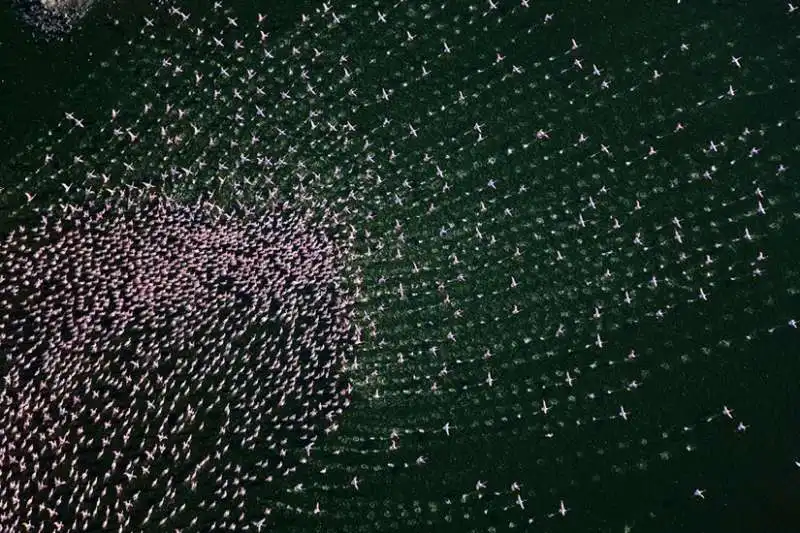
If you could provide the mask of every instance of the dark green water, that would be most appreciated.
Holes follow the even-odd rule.
[[[797,81],[800,11],[789,15],[784,3],[531,2],[529,10],[504,0],[492,11],[487,2],[424,4],[332,3],[341,23],[314,2],[276,8],[226,1],[240,25],[233,28],[205,2],[180,3],[192,22],[181,26],[164,9],[96,6],[80,30],[60,44],[31,39],[5,10],[0,21],[0,123],[3,127],[0,167],[4,226],[32,220],[31,208],[61,199],[60,181],[86,186],[84,165],[72,161],[80,153],[97,172],[109,172],[112,185],[149,181],[174,196],[262,202],[269,176],[284,195],[296,194],[296,172],[318,172],[307,188],[350,209],[343,217],[358,231],[352,278],[361,277],[359,368],[352,370],[354,401],[295,478],[250,486],[247,509],[273,508],[268,522],[275,531],[765,531],[800,531],[800,480],[798,331],[788,321],[800,318],[797,297],[800,256],[797,172],[800,168]],[[192,139],[188,121],[141,111],[151,101],[158,112],[168,102],[182,108],[201,130],[241,141],[239,146],[214,149]],[[255,134],[266,154],[287,164],[264,171],[238,158]],[[107,125],[111,107],[143,138],[137,145],[114,140]],[[263,61],[255,19],[264,10],[274,64]],[[228,162],[229,181],[246,189],[242,195],[213,182],[218,161]],[[158,132],[164,125],[188,139],[178,147],[163,145]],[[194,169],[197,179],[158,178],[171,165]],[[226,94],[218,98],[195,87],[194,70]],[[69,128],[67,110],[87,120],[87,129]],[[61,165],[51,170],[40,163],[47,149]],[[184,66],[182,74],[161,67],[164,56]],[[274,115],[261,120],[253,114],[256,103]],[[38,191],[37,205],[25,205],[26,191]],[[399,433],[398,449],[389,450],[393,429]],[[226,40],[221,49],[210,42],[212,34]],[[300,23],[300,13],[308,13],[315,26]],[[351,135],[343,133],[347,120],[358,127]],[[284,104],[280,91],[291,91],[292,104]],[[563,517],[556,513],[562,500],[570,511]],[[312,129],[308,111],[321,112]],[[525,507],[516,505],[515,481]]]

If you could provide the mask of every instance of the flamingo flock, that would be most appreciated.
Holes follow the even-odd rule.
[[[699,531],[738,517],[750,465],[779,460],[781,473],[794,474],[799,454],[775,447],[784,421],[773,391],[791,391],[792,348],[797,346],[796,171],[800,164],[792,132],[797,119],[791,48],[799,18],[781,5],[703,6],[684,1],[644,7],[506,0],[451,2],[303,2],[274,8],[244,0],[168,0],[119,24],[116,38],[97,46],[79,83],[60,94],[57,119],[34,131],[14,156],[0,162],[0,531],[146,531],[176,533],[223,531]]]

